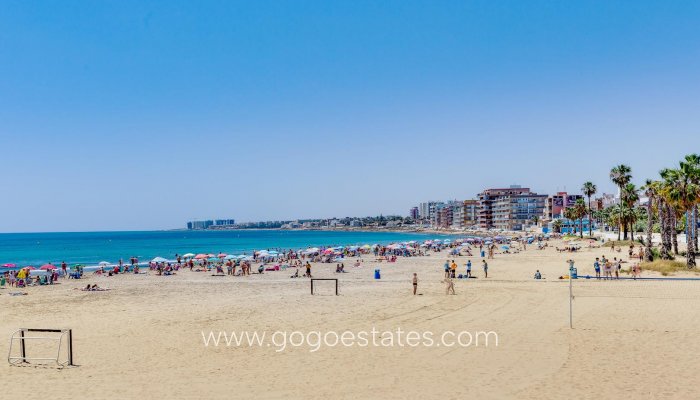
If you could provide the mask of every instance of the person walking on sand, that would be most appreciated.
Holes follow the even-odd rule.
[[[488,278],[488,265],[486,261],[487,260],[482,260],[483,265],[483,269],[485,276],[485,278]]]
[[[442,282],[445,282],[446,286],[446,295],[453,294],[451,295],[456,295],[454,287],[454,282],[451,278],[447,278]]]
[[[417,290],[418,282],[417,273],[414,273],[413,276],[412,285],[413,283],[413,295],[415,295],[417,294]]]

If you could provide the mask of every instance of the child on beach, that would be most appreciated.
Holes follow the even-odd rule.
[[[310,278],[312,277],[311,272],[311,265],[307,260],[306,267],[305,265],[306,269],[305,277],[309,277]]]
[[[488,265],[486,261],[484,260],[482,260],[483,265],[483,269],[485,276],[485,278],[488,278]]]
[[[594,267],[597,280],[601,278],[600,273],[600,265],[599,258],[596,258],[594,263]]]

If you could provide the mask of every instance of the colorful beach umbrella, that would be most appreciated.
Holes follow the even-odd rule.
[[[4,264],[3,263],[3,267],[8,268],[12,268],[16,267],[16,264],[8,263]]]
[[[217,256],[217,257],[222,258],[228,257],[227,256],[227,254],[225,253],[219,253]]]
[[[56,269],[56,266],[55,266],[51,264],[45,264],[40,267],[40,270],[49,270]]]
[[[198,254],[193,258],[199,260],[208,258],[208,255],[206,254]]]

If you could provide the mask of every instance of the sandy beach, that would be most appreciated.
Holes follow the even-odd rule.
[[[68,327],[73,329],[76,368],[2,366],[2,381],[12,386],[12,394],[19,398],[294,398],[441,398],[532,399],[551,398],[688,399],[700,396],[695,359],[700,350],[695,334],[700,327],[699,282],[574,281],[581,296],[574,301],[574,329],[568,329],[568,280],[555,279],[567,272],[566,260],[573,257],[581,275],[593,274],[592,259],[600,255],[613,256],[610,248],[584,249],[576,253],[557,253],[554,243],[543,251],[532,246],[517,254],[498,254],[489,263],[489,278],[484,280],[479,257],[471,257],[475,279],[455,281],[456,296],[446,295],[442,277],[446,253],[433,253],[427,257],[399,258],[396,263],[375,263],[366,256],[364,268],[348,267],[348,274],[334,274],[335,264],[314,264],[315,277],[339,278],[340,296],[334,296],[330,285],[323,286],[311,297],[308,279],[289,279],[290,270],[243,277],[213,277],[208,273],[182,271],[175,276],[135,275],[92,277],[78,281],[62,279],[60,285],[26,289],[27,296],[9,296],[10,289],[1,290],[0,352],[7,354],[10,332],[21,327]],[[459,347],[422,346],[363,347],[323,346],[312,352],[308,346],[288,347],[282,352],[271,346],[204,346],[202,331],[359,332],[373,329],[429,332],[492,331],[498,333],[498,345]],[[93,282],[112,290],[101,292],[84,292],[74,289]],[[419,296],[412,296],[411,279],[415,271],[419,278]],[[461,274],[468,257],[456,257]],[[546,279],[535,281],[531,277],[538,268]],[[382,280],[374,280],[374,268],[381,268]]]

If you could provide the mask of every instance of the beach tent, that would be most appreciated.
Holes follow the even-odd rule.
[[[164,262],[168,262],[168,260],[162,257],[156,257],[150,262],[159,263]]]

